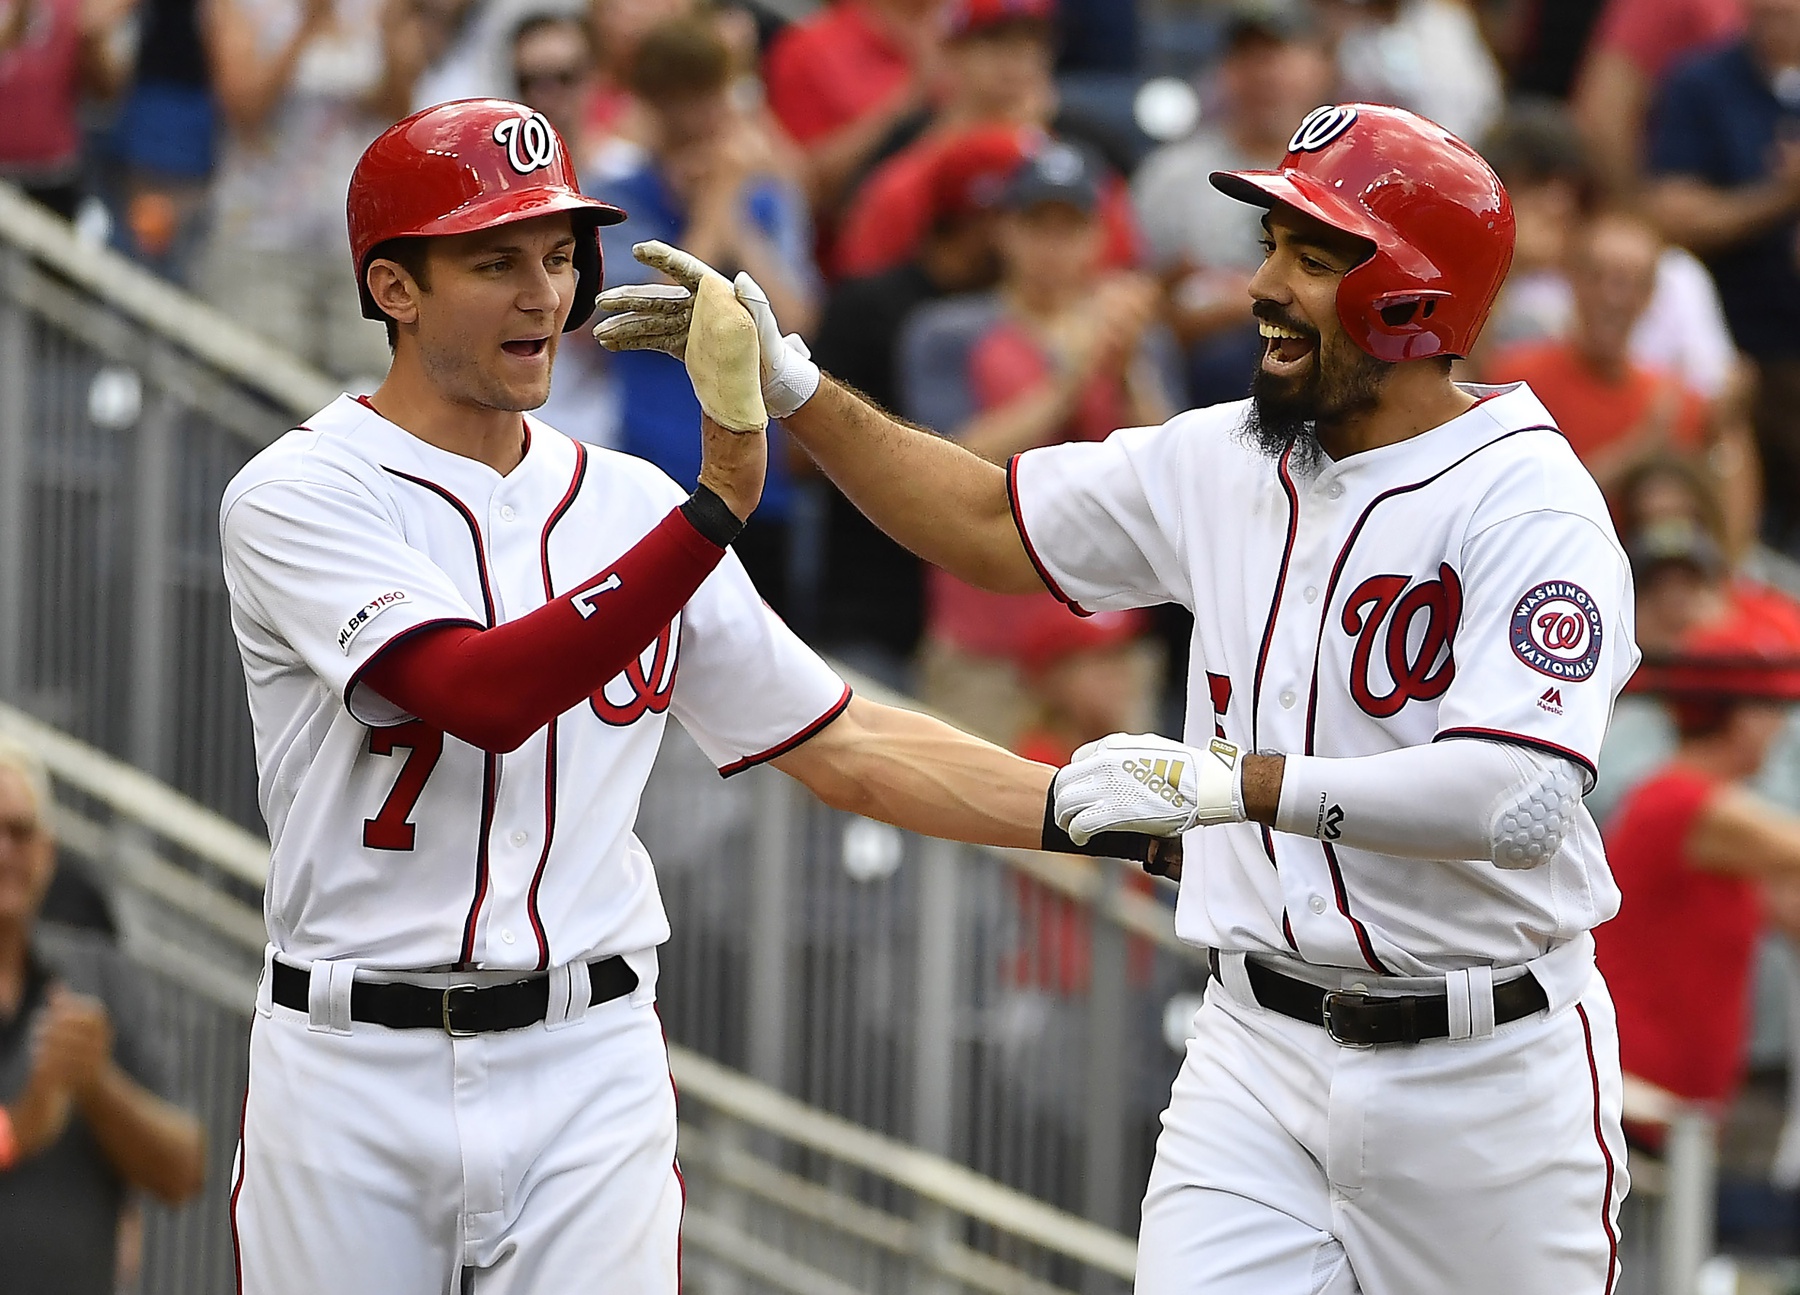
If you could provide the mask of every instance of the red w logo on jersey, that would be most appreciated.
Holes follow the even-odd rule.
[[[647,713],[664,713],[670,704],[676,676],[676,646],[677,620],[664,627],[655,642],[591,697],[591,705],[597,717],[607,724],[621,727],[633,724]]]
[[[1453,643],[1463,605],[1460,578],[1448,564],[1440,564],[1438,579],[1411,584],[1405,575],[1377,575],[1366,580],[1347,597],[1342,617],[1343,632],[1356,637],[1349,679],[1351,694],[1361,709],[1377,719],[1395,716],[1410,700],[1435,700],[1447,690],[1455,675]],[[1378,694],[1370,672],[1378,643],[1392,689]],[[1423,617],[1422,633],[1415,636],[1414,627]]]

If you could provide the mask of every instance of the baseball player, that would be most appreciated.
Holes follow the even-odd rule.
[[[675,1100],[654,1000],[658,946],[670,934],[650,862],[631,829],[668,715],[676,716],[725,775],[770,761],[834,804],[924,832],[1015,846],[1069,844],[1048,820],[1052,768],[1022,760],[929,719],[859,699],[765,607],[727,546],[759,500],[766,457],[755,328],[722,279],[703,284],[696,336],[727,361],[692,371],[704,411],[699,485],[689,494],[648,463],[574,442],[525,413],[545,400],[559,335],[585,322],[602,278],[596,228],[625,214],[580,193],[564,146],[542,116],[514,103],[479,99],[432,107],[393,126],[363,154],[348,191],[349,233],[367,315],[389,323],[393,368],[370,399],[342,397],[257,456],[229,485],[220,510],[224,565],[254,723],[261,802],[273,843],[266,902],[270,946],[253,1022],[247,1099],[231,1198],[240,1290],[255,1295],[674,1295],[683,1192],[675,1162]]]
[[[1514,219],[1503,187],[1471,148],[1406,111],[1359,104],[1316,109],[1298,128],[1278,170],[1214,174],[1220,190],[1266,210],[1266,259],[1249,287],[1265,343],[1251,398],[1089,443],[1030,449],[1003,469],[885,416],[818,372],[775,324],[753,282],[736,285],[759,322],[767,404],[861,508],[901,542],[968,581],[1007,592],[1046,586],[1081,612],[1178,602],[1195,613],[1186,740],[1114,735],[1083,749],[1057,777],[1056,816],[1074,838],[1111,827],[1188,834],[1176,919],[1182,938],[1213,950],[1214,980],[1172,1095],[1143,1207],[1137,1289],[1150,1295],[1610,1294],[1618,1273],[1617,1207],[1625,1191],[1616,1030],[1589,931],[1619,904],[1594,825],[1581,805],[1617,692],[1636,664],[1628,570],[1599,492],[1528,387],[1461,386],[1449,366],[1472,346],[1511,261]],[[611,345],[663,345],[681,330],[683,303],[620,292],[598,334]]]

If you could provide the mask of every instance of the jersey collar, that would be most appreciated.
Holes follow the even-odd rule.
[[[1498,386],[1458,382],[1458,388],[1477,399],[1477,404],[1452,420],[1413,438],[1353,455],[1340,462],[1321,455],[1313,485],[1339,482],[1352,487],[1362,483],[1379,491],[1406,480],[1424,479],[1443,471],[1472,452],[1517,431],[1533,428],[1556,429],[1555,421],[1525,382]]]

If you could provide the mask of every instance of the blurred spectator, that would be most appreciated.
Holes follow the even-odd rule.
[[[1526,101],[1514,103],[1482,144],[1482,152],[1504,182],[1513,202],[1517,226],[1515,256],[1507,282],[1481,338],[1480,350],[1489,354],[1513,343],[1566,337],[1574,308],[1567,267],[1571,236],[1592,204],[1594,186],[1582,142],[1565,107],[1546,101]],[[1666,245],[1657,261],[1653,293],[1631,334],[1630,355],[1637,364],[1675,377],[1708,400],[1724,396],[1739,378],[1740,363],[1716,288],[1704,265],[1683,247]]]
[[[946,140],[936,154],[925,192],[929,197],[923,236],[912,258],[885,273],[838,281],[831,289],[813,346],[813,357],[828,371],[889,409],[901,408],[897,360],[903,327],[920,306],[947,296],[991,289],[999,272],[993,238],[994,200],[1023,157],[1021,132],[1009,127],[982,127]],[[884,535],[834,489],[825,494],[825,542],[817,641],[840,658],[889,682],[901,683],[918,644],[922,615],[921,566],[918,559]]]
[[[125,224],[130,251],[169,277],[186,280],[203,223],[207,184],[213,166],[216,120],[205,54],[200,34],[199,0],[144,0],[138,9],[141,26],[133,86],[120,112],[117,135],[119,157],[127,169]]]
[[[579,15],[540,12],[521,21],[512,34],[509,95],[543,113],[561,136],[585,192],[612,198],[612,183],[597,160],[588,131],[586,109],[596,74],[591,29]],[[588,329],[578,329],[559,338],[549,400],[534,413],[565,434],[591,444],[616,448],[620,438],[619,394],[609,355],[594,341]],[[618,282],[620,273],[631,276],[631,269],[615,265],[605,266],[607,282]]]
[[[1336,34],[1337,60],[1345,99],[1391,104],[1415,111],[1466,140],[1478,140],[1498,117],[1504,100],[1500,71],[1469,5],[1453,0],[1322,0],[1322,10]]]
[[[629,86],[629,71],[642,37],[653,28],[669,20],[694,13],[695,0],[590,0],[589,19],[596,58],[596,74],[583,112],[589,138],[596,143],[615,134],[639,141],[646,131]]]
[[[732,53],[713,22],[697,17],[674,19],[651,30],[640,43],[631,71],[631,88],[642,106],[649,129],[646,151],[637,165],[602,182],[598,194],[628,211],[629,220],[601,231],[606,279],[610,285],[644,281],[653,275],[630,255],[633,243],[656,238],[680,246],[730,276],[747,269],[764,288],[784,325],[805,335],[817,317],[820,285],[811,258],[811,230],[803,194],[776,173],[773,148],[758,123],[732,97]],[[656,463],[678,481],[691,486],[699,469],[698,405],[683,366],[666,356],[646,350],[609,357],[620,395],[620,448]],[[735,546],[770,604],[787,611],[787,522],[793,491],[778,442],[771,452],[769,482],[752,523]]]
[[[0,1169],[0,1246],[7,1289],[39,1295],[110,1295],[115,1291],[121,1218],[133,1190],[145,1191],[170,1204],[189,1199],[202,1188],[205,1142],[198,1121],[166,1100],[169,1058],[142,996],[142,980],[105,940],[73,930],[55,931],[38,923],[38,913],[55,868],[55,847],[46,818],[50,795],[43,766],[32,753],[7,742],[0,745],[0,1095],[18,1155]]]
[[[407,111],[418,110],[438,103],[468,98],[509,97],[512,83],[507,58],[511,45],[507,37],[532,18],[553,15],[580,18],[579,0],[406,0],[416,32],[418,73],[413,83]]]
[[[1747,0],[1748,27],[1744,38],[1679,67],[1668,81],[1656,112],[1648,158],[1651,207],[1666,232],[1702,257],[1714,275],[1736,343],[1759,365],[1754,418],[1765,478],[1764,537],[1790,554],[1800,553],[1800,497],[1791,486],[1800,479],[1800,273],[1796,218],[1800,213],[1800,52],[1800,0]]]
[[[1671,376],[1655,373],[1637,364],[1628,353],[1632,331],[1652,295],[1661,247],[1657,233],[1637,217],[1607,212],[1589,220],[1575,234],[1568,263],[1575,316],[1567,339],[1517,345],[1495,354],[1484,368],[1488,379],[1500,383],[1526,381],[1545,404],[1573,448],[1604,489],[1610,489],[1630,466],[1650,455],[1672,449],[1697,450],[1708,431],[1705,402]]]
[[[1144,650],[1149,618],[1140,612],[1100,612],[1082,619],[1051,599],[1036,604],[1021,625],[1018,658],[1028,690],[1027,726],[1013,749],[1027,758],[1059,766],[1066,764],[1079,746],[1110,733],[1138,731],[1150,721],[1153,667]],[[1059,999],[1086,993],[1093,964],[1089,907],[1020,873],[1014,877],[1019,927],[1015,950],[1005,970],[1010,987]],[[1152,947],[1142,940],[1132,940],[1128,953],[1130,983],[1141,986],[1149,981]],[[1007,1006],[1013,1028],[1044,1014],[1048,1004],[1033,1005],[1016,997]],[[1152,879],[1134,868],[1123,875],[1127,889],[1146,895],[1155,893]]]
[[[940,101],[933,115],[908,121],[906,130],[925,129],[922,135],[877,166],[848,203],[833,262],[839,275],[874,274],[907,260],[922,234],[930,204],[929,185],[939,152],[964,129],[1001,126],[1074,144],[1103,161],[1102,210],[1109,233],[1107,263],[1116,266],[1134,265],[1140,256],[1139,239],[1123,178],[1131,163],[1130,150],[1112,140],[1107,131],[1062,106],[1052,72],[1054,59],[1053,0],[956,0],[949,13]]]
[[[788,135],[806,151],[807,184],[814,206],[821,211],[836,210],[848,186],[896,123],[925,102],[939,68],[943,0],[837,0],[816,14],[785,29],[769,48],[764,71],[770,107]]]
[[[1709,534],[1687,518],[1670,517],[1633,533],[1628,548],[1635,593],[1634,635],[1641,651],[1650,656],[1673,653],[1698,625],[1722,617],[1730,603],[1724,557]]]
[[[1479,6],[1490,44],[1502,60],[1512,94],[1567,99],[1606,0],[1489,0]]]
[[[413,82],[424,58],[424,38],[409,0],[216,0],[205,9],[214,88],[226,129],[212,195],[212,227],[197,275],[200,295],[244,325],[340,377],[373,383],[386,371],[388,357],[383,326],[364,318],[348,251],[344,212],[349,177],[363,150],[385,126],[410,109]]]
[[[1108,273],[1103,266],[1104,226],[1097,213],[1101,182],[1097,165],[1072,146],[1052,146],[1022,162],[1002,193],[996,235],[1001,267],[999,288],[992,296],[951,300],[923,307],[912,317],[902,345],[904,412],[953,435],[971,450],[998,463],[1032,446],[1078,439],[1101,440],[1118,427],[1160,422],[1172,413],[1154,325],[1160,294],[1154,282],[1138,275]],[[1017,670],[1019,635],[1033,608],[1050,597],[986,594],[935,570],[928,574],[927,641],[922,659],[924,696],[977,731],[1009,745],[1018,736],[1022,705]]]
[[[1743,22],[1741,0],[1609,0],[1596,27],[1590,48],[1571,94],[1572,107],[1593,157],[1600,183],[1615,198],[1631,194],[1639,181],[1647,119],[1656,88],[1685,54],[1724,42],[1740,32]]]
[[[1649,660],[1632,685],[1663,696],[1680,738],[1671,761],[1632,792],[1605,825],[1604,843],[1624,899],[1618,916],[1596,932],[1598,959],[1617,1004],[1621,1060],[1626,1075],[1682,1099],[1723,1105],[1734,1094],[1744,1063],[1752,955],[1763,920],[1760,884],[1775,883],[1791,890],[1800,880],[1800,820],[1755,796],[1745,785],[1757,774],[1782,731],[1790,704],[1800,698],[1800,616],[1781,619],[1739,612],[1691,632],[1674,659]],[[1707,975],[1696,978],[1682,950],[1703,950]],[[1639,1128],[1638,1135],[1655,1143],[1656,1132]]]
[[[1313,11],[1296,0],[1236,0],[1225,25],[1223,55],[1217,67],[1218,106],[1189,138],[1161,148],[1146,159],[1133,181],[1135,208],[1156,271],[1174,283],[1172,325],[1189,352],[1189,399],[1202,406],[1245,397],[1263,343],[1250,314],[1248,282],[1264,260],[1262,210],[1226,197],[1208,182],[1213,171],[1269,168],[1278,164],[1296,127],[1308,111],[1331,98],[1335,72]]]
[[[1086,146],[1121,175],[1129,174],[1138,158],[1133,145],[1104,123],[1063,102],[1054,73],[1058,40],[1058,0],[952,0],[945,21],[941,71],[934,104],[916,109],[894,126],[869,159],[871,170],[928,133],[955,132],[976,125],[999,123],[1042,127],[1057,138]]]
[[[119,46],[120,28],[133,10],[136,0],[10,0],[0,7],[0,103],[7,105],[0,117],[0,179],[10,181],[66,219],[72,219],[78,204],[82,143],[78,111],[84,98],[109,99],[122,88],[129,64]]]

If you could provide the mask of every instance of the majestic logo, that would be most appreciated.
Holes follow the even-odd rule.
[[[1288,148],[1289,152],[1309,152],[1321,149],[1342,135],[1356,120],[1357,112],[1354,107],[1346,105],[1327,105],[1316,108],[1307,114],[1289,141]]]
[[[352,615],[340,629],[337,638],[337,644],[342,652],[348,656],[351,643],[372,619],[390,607],[411,600],[405,591],[395,590],[377,596]]]
[[[1438,578],[1410,586],[1407,575],[1387,574],[1369,577],[1348,596],[1341,621],[1343,632],[1356,638],[1349,679],[1352,696],[1363,712],[1380,719],[1398,714],[1409,701],[1431,701],[1443,695],[1455,676],[1453,645],[1461,614],[1463,597],[1459,576],[1449,564],[1440,564]],[[1371,670],[1378,642],[1391,690],[1378,694]]]
[[[679,631],[678,618],[664,627],[656,640],[621,672],[591,696],[590,703],[595,715],[606,724],[621,727],[635,723],[647,713],[661,714],[669,708],[677,671],[677,636]]]
[[[1603,639],[1603,627],[1600,612],[1592,597],[1578,585],[1565,581],[1546,581],[1529,590],[1518,603],[1511,619],[1509,637],[1512,648],[1520,660],[1537,672],[1561,681],[1582,681],[1592,676],[1598,665]]]
[[[1536,702],[1538,706],[1548,712],[1559,716],[1563,714],[1563,699],[1559,688],[1553,686],[1546,689]]]
[[[1152,761],[1129,760],[1121,766],[1124,771],[1141,783],[1150,791],[1176,809],[1185,809],[1189,802],[1179,789],[1186,762],[1179,760],[1157,759]]]
[[[522,175],[550,165],[556,157],[557,138],[552,128],[542,113],[534,112],[527,116],[506,118],[495,125],[493,133],[494,142],[505,147],[509,163],[514,170]]]

